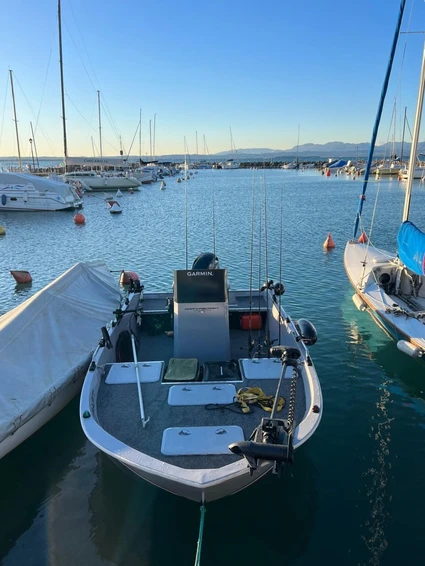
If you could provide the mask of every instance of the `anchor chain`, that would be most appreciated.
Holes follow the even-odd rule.
[[[292,376],[290,388],[289,401],[288,414],[286,431],[288,432],[292,430],[293,423],[295,415],[296,390],[297,385],[298,373],[298,368],[294,366]]]

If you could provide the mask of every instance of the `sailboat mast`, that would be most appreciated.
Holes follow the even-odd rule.
[[[150,161],[152,161],[152,131],[151,124],[152,120],[150,118],[149,122],[149,126],[150,140]]]
[[[367,162],[365,170],[362,191],[359,200],[358,208],[354,226],[353,237],[353,241],[356,237],[365,198],[366,191],[371,168],[374,150],[383,108],[390,77],[401,25],[405,6],[406,0],[401,0],[398,19],[392,45],[384,82],[383,85],[372,135]]]
[[[102,142],[102,136],[101,129],[102,131],[101,122],[101,113],[100,96],[100,92],[98,89],[97,93],[98,97],[98,114],[99,134],[99,145],[100,157],[103,157]]]
[[[405,131],[406,119],[407,107],[405,107],[404,116],[403,126],[402,139],[401,147],[400,162],[401,166],[403,166],[403,157],[404,143]]]
[[[155,113],[154,116],[154,121],[153,138],[153,161],[155,161],[155,150],[156,132],[156,117],[157,113]]]
[[[14,114],[15,129],[16,133],[17,146],[19,162],[19,170],[22,171],[22,163],[20,150],[19,135],[18,128],[18,124],[16,112],[15,98],[14,93],[13,77],[13,73],[11,69],[9,70],[10,76],[12,98]]]
[[[300,130],[300,125],[298,125],[298,129],[297,144],[296,161],[297,166],[298,166],[299,160],[298,156],[299,148]]]
[[[410,157],[408,171],[408,175],[402,221],[404,222],[408,220],[409,216],[411,196],[412,187],[416,162],[418,141],[421,121],[425,88],[425,43],[424,48],[422,62],[418,96],[413,133]]]
[[[141,166],[142,150],[142,146],[141,139],[142,141],[141,130],[141,125],[142,113],[142,109],[140,109],[139,114],[139,161]]]
[[[63,66],[62,41],[61,13],[61,2],[62,1],[58,0],[58,24],[59,46],[59,58],[60,68],[61,90],[62,115],[63,129],[63,137],[64,151],[65,165],[64,169],[66,173],[67,167],[68,150],[67,145],[66,124],[65,101],[64,85]]]
[[[39,162],[37,150],[36,146],[36,142],[34,134],[32,122],[30,122],[31,132],[32,132],[32,136],[34,147],[35,154],[37,165],[38,168],[39,166]]]

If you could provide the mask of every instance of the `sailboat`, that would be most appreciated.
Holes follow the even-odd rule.
[[[409,220],[411,195],[425,88],[425,44],[424,48],[409,168],[409,177],[407,182],[402,221],[397,237],[398,247],[397,253],[372,247],[369,242],[361,243],[355,239],[361,216],[377,131],[400,27],[405,2],[402,1],[394,42],[374,129],[365,176],[365,180],[357,214],[353,240],[347,243],[344,256],[344,263],[348,277],[356,292],[352,299],[360,310],[369,312],[380,326],[397,341],[398,349],[414,358],[423,358],[425,351],[425,234]]]
[[[221,163],[222,170],[223,169],[239,169],[240,167],[240,163],[234,158],[230,158],[225,161],[226,162]],[[237,158],[237,152],[236,147],[234,143],[231,126],[230,128],[230,137],[231,151],[234,152],[235,157]]]
[[[319,425],[322,413],[322,398],[320,384],[308,347],[316,343],[317,335],[313,325],[305,319],[292,320],[282,305],[283,284],[269,280],[266,267],[265,285],[254,289],[251,269],[250,289],[230,289],[227,269],[220,267],[215,251],[215,238],[212,252],[201,253],[189,268],[187,248],[187,209],[186,205],[186,267],[174,269],[173,286],[159,292],[153,287],[149,290],[138,282],[131,284],[128,299],[120,310],[114,311],[114,320],[102,329],[102,337],[85,379],[80,404],[80,419],[84,433],[91,442],[115,461],[145,480],[176,495],[204,504],[233,494],[249,486],[272,470],[278,472],[285,463],[292,461],[294,451],[311,437]],[[213,232],[214,224],[214,196],[212,200]]]

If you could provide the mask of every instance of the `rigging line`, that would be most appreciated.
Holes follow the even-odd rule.
[[[263,170],[264,200],[264,227],[265,249],[265,256],[266,292],[266,299],[267,315],[269,311],[269,288],[268,265],[268,245],[267,222],[267,188],[265,174],[265,167]],[[270,338],[269,325],[266,319],[266,337],[267,351],[268,357],[270,356],[269,347]]]
[[[70,97],[68,93],[66,93],[66,95],[68,99],[83,119],[89,126],[93,131],[97,133],[98,131],[96,128],[92,126],[80,111],[73,101]],[[111,147],[119,154],[119,150],[109,142],[107,140],[105,143]],[[104,142],[104,141],[102,138],[102,142]]]
[[[282,285],[282,267],[283,245],[283,182],[282,184],[281,192],[280,223],[280,239],[279,254],[280,258],[279,265],[279,281]],[[278,344],[281,345],[281,326],[282,322],[281,307],[281,301],[282,293],[279,293],[279,318],[278,316],[279,324],[279,331]]]
[[[186,142],[186,138],[184,137],[185,164],[184,188],[185,187],[184,193],[184,197],[185,203],[184,202],[185,210],[185,261],[186,271],[188,268],[188,221],[187,198],[187,182],[188,170],[186,169],[187,165],[186,152],[187,145]]]
[[[138,133],[140,124],[138,124],[136,130],[134,134],[133,139],[129,148],[127,155],[127,159],[128,159],[133,145],[137,134]]]
[[[95,91],[100,90],[95,87],[95,86],[89,73],[87,69],[83,59],[80,54],[79,50],[75,41],[68,27],[66,22],[64,22],[65,27],[69,35],[79,57],[85,71],[93,88]]]
[[[93,149],[93,136],[90,135],[90,131],[87,135],[87,137],[85,145],[86,149],[89,143],[89,138],[91,138],[90,140],[90,144],[92,147]],[[95,100],[92,108],[92,111],[89,124],[91,124],[93,119],[94,113],[97,105]],[[87,150],[85,150],[85,155],[87,152]],[[93,157],[95,157],[94,154]]]
[[[0,133],[0,148],[2,144],[3,133],[4,121],[6,104],[8,91],[9,85],[9,76],[7,76],[6,87],[2,116],[1,126]]]
[[[43,87],[40,104],[37,116],[36,117],[36,122],[35,124],[34,135],[37,131],[38,123],[44,98],[45,90],[47,82],[48,74],[49,71],[52,52],[52,47],[50,50],[48,62],[44,81]]]
[[[15,73],[13,73],[14,81],[15,82],[17,83],[20,90],[31,112],[34,117],[36,116],[35,112],[28,99]],[[52,153],[52,155],[56,157],[56,154],[52,147],[52,145],[48,136],[44,130],[40,125],[39,127],[41,131],[43,136],[47,143]]]
[[[249,312],[249,357],[251,357],[252,330],[252,309],[253,303],[252,298],[253,276],[253,265],[254,243],[254,222],[255,200],[255,193],[254,189],[255,185],[255,170],[253,170],[252,196],[251,224],[251,239],[250,262],[250,272],[249,303],[250,307]]]
[[[258,262],[259,260],[258,269],[258,314],[261,318],[261,291],[262,284],[261,279],[262,251],[262,225],[261,206],[259,203],[259,239],[258,237],[259,245],[259,255]],[[258,346],[260,352],[260,348],[261,332],[260,325],[259,325],[258,332]]]
[[[120,135],[117,128],[115,123],[112,117],[112,115],[107,104],[104,100],[104,96],[102,93],[102,99],[101,104],[102,108],[104,111],[113,130],[115,135],[119,138]]]
[[[98,79],[92,63],[89,55],[88,51],[84,42],[84,38],[79,27],[77,17],[76,19],[75,15],[71,1],[68,1],[68,4],[71,10],[71,12],[75,22],[77,30],[80,36],[81,41],[90,66],[96,82],[100,86],[100,83]],[[100,88],[99,89],[95,87],[94,86],[95,90],[100,90]]]

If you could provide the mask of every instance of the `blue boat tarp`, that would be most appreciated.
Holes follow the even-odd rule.
[[[328,167],[329,169],[338,168],[348,165],[346,164],[349,163],[345,160],[337,160],[339,161],[332,162]]]
[[[400,259],[408,269],[419,275],[425,275],[425,234],[420,230],[410,221],[406,221],[400,227],[397,238],[398,244],[398,254]]]

